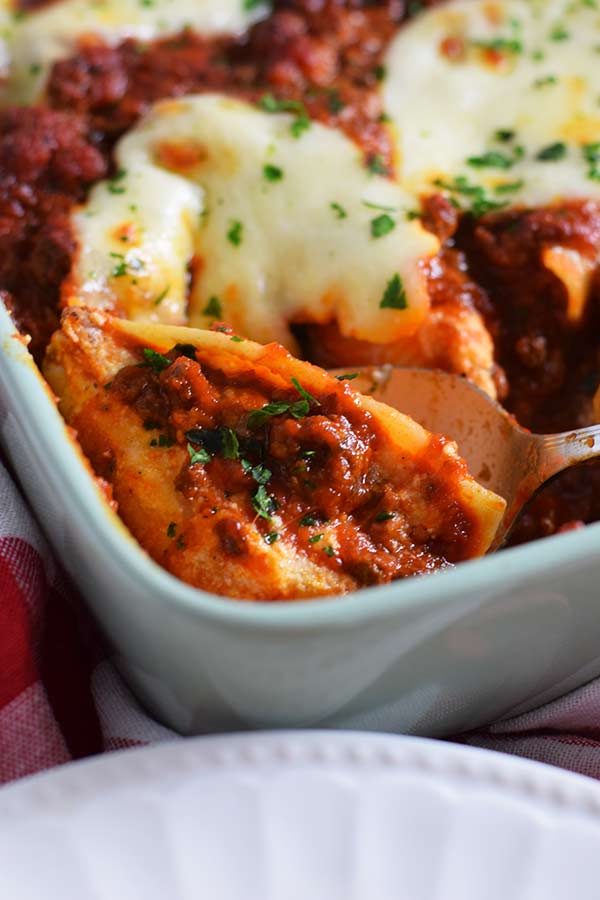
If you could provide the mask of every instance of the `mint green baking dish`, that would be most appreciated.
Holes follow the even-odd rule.
[[[48,389],[4,308],[0,306],[0,436],[48,538],[110,641],[118,666],[144,704],[163,722],[183,733],[263,727],[352,727],[439,736],[468,729],[532,708],[600,674],[600,524],[514,549],[437,574],[330,599],[289,603],[255,604],[225,599],[191,588],[164,572],[144,553],[102,499],[64,425]]]

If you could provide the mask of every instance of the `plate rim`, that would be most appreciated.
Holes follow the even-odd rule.
[[[217,770],[225,773],[230,768],[252,770],[271,765],[286,769],[306,764],[326,770],[340,765],[364,770],[399,771],[463,778],[467,782],[521,801],[525,799],[534,807],[543,805],[546,812],[584,816],[600,829],[600,783],[589,777],[545,763],[492,750],[439,740],[402,735],[355,731],[319,729],[268,731],[192,737],[106,753],[69,763],[31,775],[0,788],[0,816],[10,814],[9,827],[17,821],[50,813],[64,815],[76,805],[93,800],[107,783],[117,790],[133,785],[155,784],[166,770],[184,776]]]

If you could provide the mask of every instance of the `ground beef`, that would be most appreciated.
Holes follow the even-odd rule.
[[[32,347],[35,353],[41,352],[57,322],[59,285],[69,270],[74,247],[69,221],[72,204],[83,199],[88,186],[106,174],[106,161],[87,135],[85,122],[78,117],[67,113],[36,108],[0,111],[0,288],[10,294],[8,305],[16,310],[21,328],[32,336]]]

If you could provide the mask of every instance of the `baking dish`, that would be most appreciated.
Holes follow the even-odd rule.
[[[600,558],[597,552],[600,524],[462,565],[451,571],[333,599],[263,605],[223,599],[186,586],[155,565],[137,545],[105,502],[58,412],[52,396],[4,307],[0,307],[0,380],[1,438],[45,531],[112,644],[117,664],[144,704],[161,720],[184,734],[254,727],[357,727],[438,736],[472,728],[533,707],[591,679],[600,672],[600,618],[597,607]]]

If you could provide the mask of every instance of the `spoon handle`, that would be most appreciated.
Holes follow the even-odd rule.
[[[567,468],[600,457],[600,424],[573,431],[548,435],[537,435],[536,440],[539,454],[538,458],[537,475],[540,485]]]
[[[575,431],[546,435],[528,434],[520,429],[513,448],[516,454],[512,473],[507,475],[506,486],[507,509],[501,526],[490,550],[496,550],[505,543],[520,513],[525,505],[537,491],[552,478],[569,467],[595,459],[600,459],[600,425],[583,428]]]

